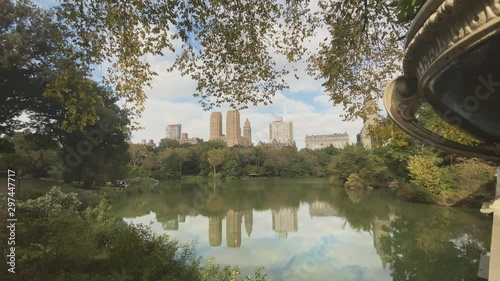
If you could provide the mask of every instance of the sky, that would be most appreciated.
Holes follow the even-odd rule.
[[[341,106],[333,106],[321,85],[323,81],[314,79],[306,73],[306,63],[300,63],[292,66],[298,68],[298,72],[293,72],[285,78],[290,88],[277,93],[272,100],[273,104],[266,106],[251,106],[247,109],[240,111],[241,127],[246,119],[250,120],[252,131],[252,142],[255,144],[261,141],[267,142],[269,138],[269,123],[278,116],[282,116],[285,121],[293,121],[294,139],[299,149],[305,148],[305,135],[318,135],[338,133],[348,133],[351,143],[356,143],[356,136],[362,128],[362,120],[344,121],[340,117],[344,111]],[[151,57],[146,59],[158,74],[152,81],[152,87],[145,89],[147,99],[142,117],[137,120],[143,129],[133,132],[131,140],[134,143],[139,143],[141,139],[152,139],[156,143],[166,136],[166,127],[170,124],[182,124],[182,133],[188,133],[189,137],[196,137],[209,140],[209,111],[204,111],[197,98],[192,97],[195,92],[196,82],[187,76],[181,76],[179,72],[167,72],[166,69],[171,66],[175,56],[171,54],[163,57]],[[316,48],[319,42],[328,35],[326,30],[318,30],[317,35],[308,42],[306,46],[310,51]],[[225,134],[225,125],[226,111],[230,109],[227,105],[223,105],[213,111],[223,111],[223,133]],[[52,0],[37,0],[38,5],[49,7],[56,3]],[[96,70],[96,77],[105,72],[105,66],[99,66]],[[285,61],[277,55],[273,57],[281,64]],[[383,110],[382,102],[379,100],[379,108]],[[296,80],[295,75],[296,73],[300,78]]]
[[[294,138],[299,148],[303,148],[306,135],[316,135],[348,132],[351,142],[356,142],[356,136],[362,128],[362,120],[343,122],[340,116],[344,111],[339,107],[334,107],[322,89],[321,82],[302,74],[299,80],[292,77],[288,77],[290,89],[282,92],[278,92],[272,100],[273,104],[266,106],[251,106],[247,109],[240,111],[241,127],[247,118],[250,122],[252,130],[252,141],[255,145],[259,141],[269,141],[269,123],[278,116],[282,116],[284,120],[293,122]],[[209,133],[209,119],[211,111],[204,111],[197,99],[192,96],[195,91],[196,82],[187,77],[182,77],[178,72],[168,73],[164,70],[170,63],[168,58],[150,62],[155,69],[160,74],[154,78],[151,89],[146,89],[147,99],[143,116],[138,120],[140,125],[143,129],[132,133],[132,142],[136,143],[143,139],[152,139],[156,142],[166,137],[166,128],[168,124],[182,124],[182,133],[188,133],[189,137],[198,137],[208,141]],[[226,111],[231,108],[223,106],[212,111],[221,111],[223,115],[223,133],[225,134],[225,125]]]

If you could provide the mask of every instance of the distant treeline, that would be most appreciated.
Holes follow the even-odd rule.
[[[237,178],[250,176],[265,177],[323,177],[328,176],[328,168],[332,155],[337,154],[337,149],[331,147],[316,151],[304,150],[299,151],[295,148],[291,147],[276,148],[272,147],[247,147],[241,146],[227,147],[223,141],[212,141],[197,145],[181,144],[175,140],[163,139],[157,148],[144,145],[131,144],[129,149],[131,158],[130,165],[130,176],[152,177],[159,180],[168,179],[178,179],[186,175],[192,175],[204,177]]]

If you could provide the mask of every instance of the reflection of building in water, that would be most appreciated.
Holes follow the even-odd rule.
[[[288,207],[286,208],[280,208],[278,211],[274,210],[272,212],[272,223],[273,231],[278,232],[280,239],[286,238],[289,232],[294,232],[298,231],[297,208],[292,208]]]
[[[312,203],[309,203],[309,213],[311,217],[318,216],[318,217],[329,216],[339,216],[337,210],[332,206],[328,203],[323,201],[316,201]]]
[[[209,220],[209,242],[212,247],[217,247],[221,245],[222,239],[222,218],[220,217],[210,217]]]
[[[244,212],[244,220],[246,232],[248,236],[249,238],[252,232],[253,224],[253,209],[251,209]]]
[[[180,214],[178,216],[178,221],[181,222],[185,222],[186,218],[186,215]]]
[[[240,247],[241,243],[241,233],[242,217],[242,213],[231,210],[229,210],[226,214],[226,239],[227,245],[228,247],[235,248]]]
[[[397,219],[398,217],[394,214],[391,213],[389,216],[389,219],[384,219],[384,220],[377,218],[374,220],[373,225],[373,232],[374,246],[376,250],[376,251],[380,258],[383,266],[385,268],[388,258],[385,252],[383,251],[381,241],[382,237],[383,237],[390,234],[389,233],[391,229],[391,223]]]

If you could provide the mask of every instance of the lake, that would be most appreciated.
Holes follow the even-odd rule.
[[[167,235],[185,243],[194,243],[198,254],[204,261],[213,256],[218,264],[238,265],[243,274],[250,274],[260,267],[265,267],[265,272],[273,281],[286,280],[476,280],[480,257],[489,250],[491,237],[491,218],[480,213],[478,209],[449,208],[403,202],[388,190],[363,191],[334,188],[324,179],[251,179],[216,183],[208,181],[182,183],[176,182],[162,183],[158,191],[139,195],[117,203],[114,207],[127,223],[149,224],[155,233]]]

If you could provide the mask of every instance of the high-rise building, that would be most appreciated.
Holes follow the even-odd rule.
[[[275,141],[279,143],[283,143],[292,142],[294,141],[293,134],[293,123],[290,121],[283,121],[283,117],[277,117],[274,121],[270,123],[269,128],[269,142],[272,143],[274,139]]]
[[[337,134],[323,135],[306,135],[305,140],[305,148],[313,150],[325,148],[331,146],[338,148],[342,148],[349,144],[349,137],[347,133],[341,134]]]
[[[224,140],[229,147],[236,145],[251,145],[251,128],[250,123],[247,118],[245,122],[243,130],[243,136],[241,135],[242,131],[240,125],[240,114],[238,110],[231,110],[227,112],[226,121],[226,133],[224,136],[222,129],[222,112],[215,112],[211,113],[210,120],[210,140]]]
[[[281,208],[278,210],[272,210],[272,226],[273,230],[279,234],[280,239],[287,238],[287,234],[290,232],[298,232],[298,225],[297,208],[292,208],[288,207],[286,208]]]
[[[216,140],[221,139],[223,135],[222,132],[222,113],[220,112],[212,112],[210,116],[210,136],[209,140]]]
[[[239,212],[231,210],[229,210],[226,214],[226,238],[227,246],[233,248],[237,248],[241,246],[241,232],[242,218],[242,214]]]
[[[244,124],[243,131],[243,139],[244,145],[252,146],[251,129],[250,123],[248,119],[249,118],[247,118]]]
[[[166,131],[166,138],[171,139],[180,140],[181,138],[181,124],[170,124],[172,125],[168,125]]]
[[[218,247],[221,245],[222,241],[222,218],[220,217],[209,217],[209,242],[212,247]]]
[[[231,110],[227,112],[226,121],[226,133],[225,140],[227,144],[229,147],[240,144],[241,137],[240,120],[240,114],[238,110]]]

